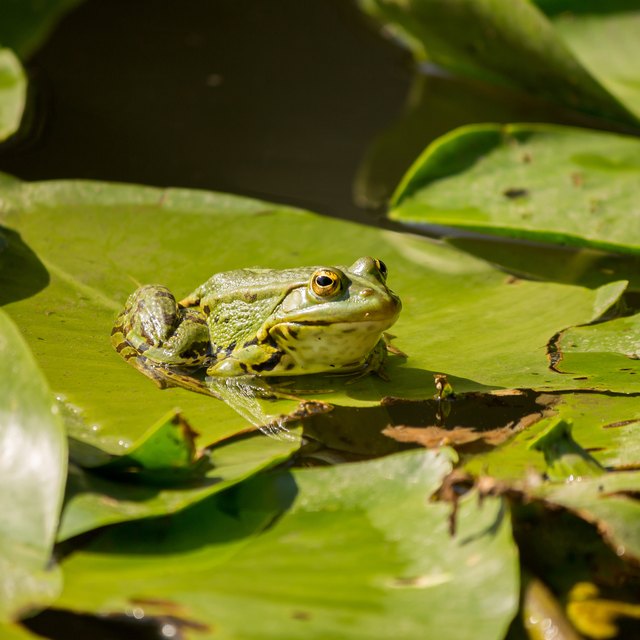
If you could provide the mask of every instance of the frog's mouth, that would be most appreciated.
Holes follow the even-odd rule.
[[[385,303],[374,309],[364,310],[347,318],[343,317],[332,317],[331,313],[327,313],[327,318],[318,318],[321,313],[319,307],[311,308],[294,314],[290,314],[285,318],[281,318],[277,324],[296,325],[303,327],[329,327],[339,325],[351,326],[356,325],[360,326],[370,324],[381,325],[383,330],[394,324],[398,317],[402,308],[401,300],[396,296],[391,296]]]
[[[288,320],[277,324],[270,331],[271,336],[275,333],[286,336],[292,342],[308,339],[321,339],[325,335],[327,340],[331,340],[338,336],[352,336],[352,339],[356,337],[370,336],[377,341],[381,333],[393,325],[397,316],[380,316],[357,320],[292,320]]]

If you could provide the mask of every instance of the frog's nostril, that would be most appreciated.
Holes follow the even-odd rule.
[[[373,289],[369,288],[366,288],[362,290],[360,294],[362,297],[366,297],[370,296],[374,293]]]

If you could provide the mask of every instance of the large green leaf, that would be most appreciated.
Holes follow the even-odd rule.
[[[619,354],[627,357],[631,366],[635,365],[640,358],[640,313],[635,315],[617,318],[609,321],[590,326],[574,327],[563,333],[558,344],[558,349],[563,353],[573,352],[598,353],[606,352]]]
[[[640,54],[640,42],[637,36],[640,29],[640,8],[636,0],[609,0],[605,3],[598,0],[534,0],[536,5],[544,12],[552,24],[555,31],[583,66],[616,98],[638,117],[640,113],[640,74],[635,62]]]
[[[562,333],[556,343],[556,370],[570,375],[578,371],[594,380],[607,380],[611,383],[618,376],[624,379],[631,375],[640,376],[640,313],[632,316],[618,318],[592,326],[573,327]]]
[[[640,487],[640,473],[636,471],[611,473],[594,478],[583,478],[578,481],[563,483],[548,483],[533,491],[533,495],[543,498],[549,502],[563,506],[590,522],[594,523],[619,556],[637,561],[640,557],[640,529],[638,525],[640,517],[640,502],[637,498]]]
[[[73,466],[70,470],[64,509],[58,534],[59,541],[105,525],[176,512],[211,495],[219,492],[263,469],[286,459],[300,446],[299,438],[291,431],[288,438],[271,438],[261,434],[216,446],[205,456],[210,468],[201,474],[181,483],[172,478],[173,482],[161,485],[140,473],[121,474],[92,472]]]
[[[425,58],[458,74],[490,82],[518,87],[576,109],[626,122],[637,120],[640,110],[637,98],[638,70],[631,66],[638,50],[637,39],[633,39],[633,25],[625,23],[631,17],[636,22],[637,9],[632,2],[597,3],[598,11],[593,11],[594,3],[590,1],[583,17],[578,5],[578,16],[564,10],[577,8],[575,2],[539,2],[553,14],[558,13],[551,22],[533,3],[526,0],[516,0],[506,3],[496,0],[454,0],[447,2],[435,0],[361,0],[362,7],[385,23],[389,23],[408,44],[419,59]],[[631,6],[636,10],[631,14],[627,11]],[[608,63],[615,69],[611,74]]]
[[[5,140],[16,132],[20,125],[25,107],[27,88],[27,79],[21,64],[13,52],[9,48],[0,48],[0,142]]]
[[[23,627],[17,624],[4,624],[0,623],[0,633],[3,640],[37,640],[43,636],[33,634]]]
[[[201,435],[203,446],[246,428],[247,422],[226,405],[210,397],[175,388],[162,391],[119,357],[108,342],[113,320],[127,296],[139,283],[161,282],[182,297],[214,272],[257,264],[274,268],[306,264],[349,264],[359,255],[378,255],[390,265],[390,284],[403,299],[404,309],[394,330],[397,346],[410,356],[406,362],[396,355],[389,358],[390,383],[370,377],[354,382],[325,378],[295,383],[303,389],[326,388],[319,400],[346,405],[371,405],[387,395],[422,399],[433,395],[433,372],[448,374],[457,392],[500,387],[528,387],[554,389],[595,388],[628,392],[640,389],[640,382],[629,372],[593,381],[588,374],[563,375],[548,368],[551,339],[565,328],[597,320],[619,297],[625,285],[617,282],[595,290],[557,284],[515,281],[487,264],[452,248],[403,234],[385,232],[266,203],[212,193],[83,182],[22,183],[9,180],[0,185],[0,223],[4,224],[4,251],[0,252],[0,301],[18,323],[61,402],[69,432],[79,441],[119,454],[154,423],[175,411]],[[296,402],[271,402],[265,411],[273,417],[293,411]]]
[[[464,127],[444,136],[429,146],[405,176],[393,197],[391,217],[398,220],[443,225],[524,239],[597,248],[635,254],[640,253],[640,212],[637,196],[637,187],[640,174],[640,140],[630,137],[565,127],[542,125],[486,125]]]
[[[509,515],[500,499],[490,498],[480,502],[474,492],[460,502],[454,536],[449,532],[450,505],[428,501],[452,465],[445,454],[419,451],[353,465],[261,475],[172,519],[114,527],[65,561],[65,591],[56,606],[82,612],[169,616],[188,638],[390,638],[493,638],[502,637],[517,606],[517,556],[510,534]]]
[[[580,248],[557,244],[545,244],[526,241],[514,241],[514,239],[497,236],[456,236],[446,238],[447,242],[471,254],[501,266],[510,272],[522,277],[581,285],[593,288],[614,280],[627,280],[629,291],[640,291],[640,254],[616,254],[585,247]]]
[[[640,404],[637,396],[572,393],[557,396],[553,405],[553,413],[572,424],[571,436],[577,445],[593,456],[604,467],[611,470],[622,470],[635,467],[640,459],[640,444],[637,433],[640,422]],[[524,479],[531,472],[545,473],[547,466],[543,449],[532,446],[550,424],[547,419],[534,424],[497,448],[468,457],[463,460],[465,469],[475,474],[491,476],[495,478],[512,482]]]
[[[47,384],[22,337],[4,312],[0,311],[0,434],[0,482],[3,488],[0,497],[0,621],[10,619],[49,603],[56,595],[60,587],[60,576],[57,568],[49,566],[64,488],[66,468],[66,446],[60,418]]]

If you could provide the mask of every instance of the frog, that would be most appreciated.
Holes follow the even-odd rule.
[[[325,373],[345,374],[381,372],[387,351],[386,332],[396,321],[402,308],[401,299],[386,286],[388,269],[382,260],[362,256],[350,266],[315,266],[284,269],[247,268],[217,273],[180,301],[162,284],[143,285],[130,295],[112,330],[112,343],[118,353],[138,367],[142,361],[145,366],[184,370],[206,369],[206,375],[212,377],[257,376],[288,376]]]

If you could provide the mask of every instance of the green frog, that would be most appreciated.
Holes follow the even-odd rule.
[[[342,373],[379,371],[386,354],[386,344],[382,333],[396,321],[401,308],[401,301],[386,285],[387,269],[383,262],[369,257],[362,257],[349,267],[305,267],[281,270],[250,268],[215,274],[179,303],[166,287],[159,285],[144,285],[130,296],[113,329],[112,344],[125,359],[163,368],[206,368],[207,376],[284,376],[331,372]]]

